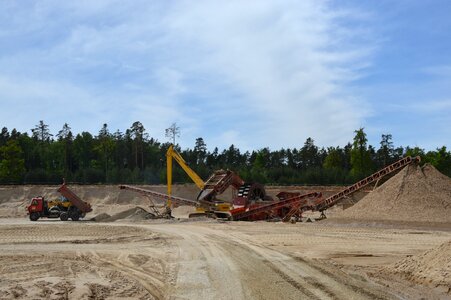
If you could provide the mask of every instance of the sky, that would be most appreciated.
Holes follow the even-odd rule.
[[[392,134],[395,146],[417,146],[430,151],[442,146],[451,147],[451,1],[445,0],[351,1],[294,0],[166,1],[136,0],[132,1],[98,0],[61,1],[53,0],[32,1],[0,0],[0,126],[29,133],[43,119],[54,135],[67,123],[75,134],[88,131],[96,135],[105,122],[111,132],[127,130],[136,121],[141,121],[148,135],[166,143],[165,129],[175,122],[182,132],[177,141],[183,148],[193,148],[196,138],[202,137],[211,151],[214,147],[227,148],[232,144],[244,150],[298,148],[311,136],[319,147],[343,146],[352,140],[357,129],[364,127],[371,145],[378,147],[382,134]]]

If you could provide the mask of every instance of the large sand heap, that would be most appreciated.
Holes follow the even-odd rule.
[[[391,267],[394,272],[401,275],[407,279],[416,283],[442,288],[446,293],[451,294],[451,240],[438,247],[425,252],[421,255],[409,257],[396,263]]]
[[[432,166],[428,164],[422,167],[413,164],[406,167],[393,177],[377,188],[353,206],[346,210],[335,215],[334,218],[361,220],[370,221],[368,220],[378,221],[382,220],[393,221],[447,222],[451,222],[451,178],[442,174]]]

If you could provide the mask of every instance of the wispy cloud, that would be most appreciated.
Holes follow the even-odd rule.
[[[49,122],[69,123],[74,128],[95,131],[106,121],[113,128],[125,129],[139,118],[154,137],[164,140],[164,128],[174,121],[182,127],[182,142],[184,146],[192,146],[196,137],[203,136],[209,146],[228,147],[231,143],[244,148],[270,147],[275,148],[300,146],[309,135],[322,145],[343,144],[350,140],[353,130],[363,124],[370,105],[356,96],[349,84],[362,76],[362,71],[371,64],[371,31],[363,40],[360,28],[349,25],[353,18],[363,23],[367,15],[359,11],[332,8],[329,1],[187,1],[156,3],[138,0],[127,4],[115,1],[49,1],[38,1],[32,5],[7,2],[0,3],[0,42],[4,45],[8,40],[14,44],[0,51],[0,103],[10,105],[0,116],[5,125],[27,130],[44,117]],[[33,110],[26,110],[20,122],[9,117],[21,103],[32,103]]]
[[[346,84],[360,76],[359,70],[367,61],[370,49],[359,44],[351,29],[340,25],[341,16],[352,17],[352,12],[329,10],[326,2],[311,1],[297,2],[282,2],[263,1],[242,3],[231,1],[219,8],[216,3],[200,1],[197,5],[182,8],[174,13],[167,19],[171,34],[176,40],[202,46],[205,51],[193,53],[188,52],[190,58],[195,57],[199,60],[197,71],[212,74],[219,80],[239,91],[240,95],[235,98],[226,100],[229,105],[240,107],[244,110],[243,120],[237,120],[242,127],[250,129],[251,133],[246,136],[259,146],[270,145],[299,145],[309,136],[313,136],[322,144],[343,143],[348,140],[351,133],[361,123],[366,111],[366,102],[353,98]],[[212,94],[219,101],[223,101],[221,96]]]

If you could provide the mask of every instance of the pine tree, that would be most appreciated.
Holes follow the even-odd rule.
[[[364,132],[364,128],[359,128],[361,129],[355,131],[356,134],[354,138],[353,146],[351,152],[351,164],[352,166],[351,173],[356,179],[361,178],[368,175],[372,172],[372,163],[370,153],[368,150],[366,133]]]
[[[23,175],[25,172],[25,162],[23,158],[23,152],[19,144],[16,140],[9,140],[4,146],[0,147],[0,156],[3,158],[0,162],[0,181],[11,183],[9,182],[19,183]]]

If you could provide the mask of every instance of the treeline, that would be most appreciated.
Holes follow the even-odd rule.
[[[83,132],[74,136],[68,124],[64,124],[63,128],[54,136],[50,133],[48,126],[41,120],[29,134],[3,128],[0,135],[0,184],[59,184],[64,177],[69,182],[88,184],[144,183],[149,184],[166,183],[166,153],[169,143],[162,143],[149,136],[141,122],[134,122],[131,127],[124,132],[119,131],[111,132],[105,123],[96,135],[88,132]],[[451,153],[444,146],[434,151],[425,151],[420,148],[400,147],[394,148],[391,134],[383,134],[377,148],[369,145],[363,128],[356,130],[354,140],[343,147],[318,148],[312,138],[308,138],[299,148],[272,150],[265,148],[259,150],[242,152],[232,144],[228,149],[220,151],[216,148],[210,152],[202,137],[197,138],[192,149],[182,149],[177,145],[175,146],[191,167],[205,180],[216,169],[230,169],[238,172],[244,180],[264,183],[281,184],[316,184],[320,185],[352,183],[397,160],[406,155],[421,156],[423,162],[429,162],[446,175],[451,176]],[[191,182],[181,168],[174,167],[174,182]]]

